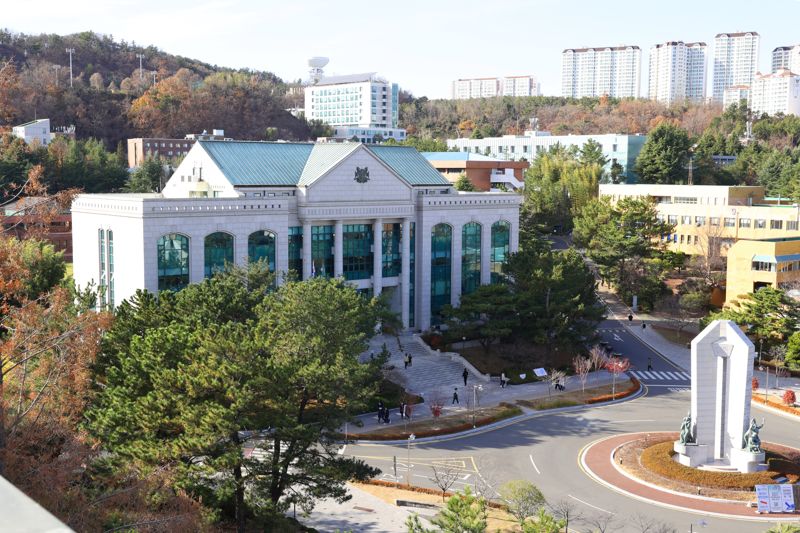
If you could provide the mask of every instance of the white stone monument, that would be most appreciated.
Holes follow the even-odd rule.
[[[681,430],[681,436],[674,446],[680,463],[692,467],[706,465],[713,468],[734,469],[740,472],[752,472],[764,468],[765,453],[760,449],[759,431],[761,427],[750,419],[751,384],[754,356],[754,346],[734,322],[726,320],[717,320],[708,325],[691,343],[691,411],[684,420]]]

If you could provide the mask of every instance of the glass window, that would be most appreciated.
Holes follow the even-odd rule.
[[[396,223],[392,224],[383,224],[382,235],[382,277],[394,277],[400,275],[401,267],[400,234],[401,236],[401,224]]]
[[[755,226],[753,226],[757,229],[762,229],[766,227],[766,220],[764,219],[755,219]]]
[[[724,226],[727,227],[735,227],[735,218],[731,217],[725,217],[724,220]]]
[[[668,223],[672,225],[676,225],[678,223],[678,219],[677,215],[668,215]]]
[[[98,233],[99,271],[99,280],[98,287],[101,299],[98,303],[101,308],[102,306],[102,301],[105,297],[104,293],[107,287],[106,270],[106,256],[105,233],[104,229],[98,229]]]
[[[681,224],[684,225],[690,225],[691,223],[692,217],[689,215],[685,215],[681,216]]]
[[[438,224],[432,228],[431,235],[431,324],[439,324],[442,320],[440,313],[442,306],[450,304],[451,292],[452,233],[452,228],[447,224]]]
[[[762,271],[775,272],[776,268],[776,263],[757,261],[752,261],[752,271]]]
[[[781,220],[770,220],[770,229],[775,229],[779,230],[783,228],[783,221]]]
[[[158,290],[180,290],[189,284],[189,238],[180,234],[169,234],[160,237],[157,243]]]
[[[704,226],[705,224],[705,216],[695,216],[695,224],[698,226]]]
[[[794,231],[798,230],[798,222],[796,221],[787,221],[786,230],[789,231]]]
[[[260,230],[249,235],[248,240],[248,262],[266,261],[270,272],[275,272],[276,241],[276,237],[274,233],[267,230]]]
[[[334,259],[333,255],[334,235],[334,226],[312,226],[312,276],[333,277],[334,271]]]
[[[215,232],[205,237],[204,248],[204,258],[205,277],[210,277],[225,268],[226,263],[233,263],[233,236],[224,232]]]
[[[302,226],[295,226],[293,227],[289,227],[288,240],[288,268],[290,272],[293,271],[297,276],[302,276],[302,249],[303,233]]]
[[[718,217],[710,217],[710,225],[713,226],[719,226],[720,224],[720,218]]]
[[[351,224],[349,225],[343,225],[342,246],[343,244],[343,274],[345,279],[352,280],[368,279],[373,273],[373,252],[372,248],[373,240],[372,224]]]
[[[107,299],[109,307],[113,309],[115,304],[114,287],[114,254],[113,231],[108,229],[107,234],[107,244],[108,248],[107,252],[108,266],[108,273],[107,277],[108,283],[108,290]]]
[[[751,225],[751,219],[747,218],[740,218],[739,221],[739,227],[744,227],[749,228]]]
[[[462,284],[461,288],[462,294],[469,294],[477,289],[480,284],[481,254],[481,235],[482,229],[480,224],[476,222],[471,222],[464,225],[462,229]]]
[[[409,326],[413,328],[415,319],[415,222],[410,222],[410,246],[409,269]]]
[[[491,256],[490,260],[491,282],[496,283],[502,279],[502,269],[509,252],[510,234],[510,223],[506,221],[498,221],[493,224],[491,230]]]

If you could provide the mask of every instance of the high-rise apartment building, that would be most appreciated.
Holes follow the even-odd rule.
[[[772,53],[772,67],[771,72],[775,74],[778,70],[787,69],[796,74],[800,74],[800,45],[775,48]]]
[[[524,76],[510,76],[499,78],[482,78],[460,79],[452,82],[452,99],[484,98],[502,96],[537,96],[541,94],[540,85],[536,77],[531,75]]]
[[[800,115],[800,74],[796,74],[786,69],[780,69],[775,73],[763,75],[759,73],[755,77],[749,93],[749,106],[752,111],[757,114],[765,113],[773,116],[778,113]]]
[[[725,89],[735,85],[751,85],[758,68],[758,58],[760,35],[755,32],[738,32],[736,33],[723,33],[715,35],[714,63],[712,89],[712,97],[715,102],[722,103]]]
[[[648,98],[669,104],[686,100],[701,101],[705,98],[705,82],[706,44],[701,42],[693,43],[685,43],[681,41],[672,41],[655,45],[650,50]]]
[[[397,140],[405,140],[405,130],[398,128],[399,92],[398,85],[377,77],[375,73],[366,73],[342,76],[322,77],[305,88],[305,115],[310,120],[321,120],[334,128],[336,138],[357,140],[368,144],[391,138]]]
[[[566,49],[562,52],[562,96],[575,98],[604,96],[619,97],[639,97],[641,50],[638,46],[619,46],[617,47],[606,47]]]

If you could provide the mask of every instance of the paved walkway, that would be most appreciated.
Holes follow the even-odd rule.
[[[582,465],[592,477],[599,482],[632,497],[662,506],[675,507],[704,514],[721,515],[754,520],[775,521],[783,519],[797,520],[797,514],[780,514],[758,515],[754,508],[750,508],[741,502],[726,502],[677,494],[656,488],[625,475],[612,463],[612,454],[615,449],[624,443],[644,437],[646,433],[634,433],[614,436],[597,441],[586,448],[581,457]]]

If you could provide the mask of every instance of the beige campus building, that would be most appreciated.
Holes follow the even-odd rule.
[[[668,243],[669,249],[689,254],[726,255],[735,242],[742,240],[780,239],[790,237],[800,237],[800,206],[781,199],[766,197],[762,186],[663,185],[638,184],[601,184],[599,190],[600,197],[609,197],[613,203],[628,197],[653,198],[660,218],[674,226],[673,233],[662,236],[662,240]]]
[[[755,240],[747,239],[739,240],[728,250],[726,290],[726,306],[731,304],[745,294],[754,292],[760,288],[768,286],[788,290],[797,289],[800,282],[800,237],[783,237]]]

